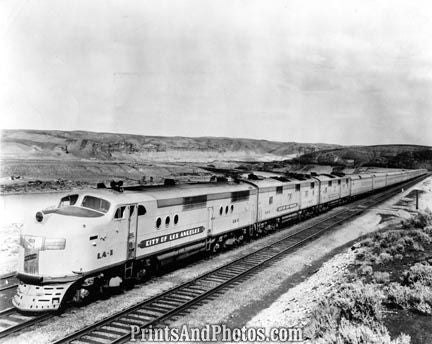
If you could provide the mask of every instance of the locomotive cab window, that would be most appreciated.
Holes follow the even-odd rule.
[[[75,205],[75,204],[78,199],[78,195],[76,194],[74,195],[69,195],[62,198],[61,198],[60,202],[58,206],[60,208],[62,207]]]
[[[341,184],[341,180],[339,178],[338,183],[339,186]]]
[[[328,181],[328,186],[332,186],[332,181]]]
[[[85,196],[81,204],[82,207],[88,208],[101,212],[105,213],[109,211],[110,204],[109,202],[103,199],[97,197],[89,196]]]
[[[126,207],[124,206],[122,206],[118,208],[117,209],[114,216],[115,219],[120,219],[124,218],[125,212]]]
[[[313,190],[314,186],[314,182],[313,181],[310,185],[310,186]]]
[[[300,184],[296,184],[295,189],[295,191],[300,191]]]
[[[142,205],[138,205],[138,216],[141,216],[146,214],[146,208]]]
[[[282,186],[278,186],[277,188],[276,186],[276,194],[282,194],[283,192],[283,187]]]

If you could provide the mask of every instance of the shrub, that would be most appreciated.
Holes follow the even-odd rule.
[[[402,222],[402,227],[408,229],[413,229],[417,228],[418,229],[422,229],[426,227],[427,225],[432,224],[432,212],[428,209],[425,210],[427,211],[419,212],[417,215],[410,218]]]
[[[384,264],[391,261],[393,259],[392,255],[386,252],[382,252],[379,256],[378,258],[380,263],[383,264]]]
[[[411,266],[409,270],[403,272],[404,280],[404,282],[409,285],[412,285],[417,282],[422,284],[423,285],[427,286],[432,287],[432,266],[419,263],[417,263],[413,266]]]
[[[420,283],[416,283],[411,287],[407,286],[403,286],[397,283],[391,283],[386,290],[387,294],[387,303],[407,309],[415,310],[423,314],[432,315],[432,289],[423,285]]]
[[[361,324],[358,324],[342,319],[340,325],[337,330],[328,331],[320,338],[313,341],[313,343],[320,344],[394,344],[411,344],[411,339],[409,335],[402,334],[393,340],[391,340],[388,330],[381,324],[374,324],[373,326],[369,326]]]
[[[372,266],[368,265],[362,265],[360,268],[360,274],[367,276],[372,275],[373,271],[373,270]]]
[[[373,274],[373,277],[376,283],[384,283],[384,284],[389,282],[390,280],[390,274],[387,272],[382,272],[378,271]]]
[[[429,236],[429,235],[425,233],[421,230],[414,230],[410,232],[410,236],[416,241],[420,243],[426,244],[430,244],[432,240]]]
[[[432,237],[432,225],[429,225],[427,226],[423,229],[424,233],[425,233],[431,237]]]
[[[347,320],[358,321],[365,324],[381,319],[382,306],[382,302],[384,298],[384,294],[373,284],[364,284],[361,282],[355,282],[353,283],[348,283],[342,286],[338,293],[334,297],[334,305],[341,310],[341,316]]]

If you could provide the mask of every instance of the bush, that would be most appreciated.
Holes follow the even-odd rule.
[[[421,230],[420,230],[417,229],[410,232],[410,236],[416,241],[423,244],[430,244],[432,240],[429,236],[429,235],[424,232]]]
[[[378,257],[377,264],[384,264],[390,262],[393,258],[394,257],[390,254],[386,252],[382,252]]]
[[[404,282],[408,285],[412,285],[418,282],[425,286],[432,287],[432,266],[419,263],[414,264],[416,265],[409,267],[411,268],[403,273],[404,278]]]
[[[360,268],[360,274],[367,276],[372,275],[373,271],[373,270],[372,266],[368,265],[362,265]]]
[[[374,285],[370,284],[364,284],[361,282],[355,282],[353,283],[348,283],[342,286],[338,293],[334,297],[334,305],[341,310],[341,317],[353,321],[359,321],[360,323],[367,324],[381,319],[382,306],[382,302],[384,298],[384,294]]]
[[[427,211],[420,212],[415,216],[402,222],[402,226],[403,228],[410,229],[422,229],[426,227],[427,225],[432,224],[432,212],[428,209],[425,210]]]
[[[313,343],[320,344],[411,344],[411,339],[409,335],[402,334],[392,341],[388,331],[382,324],[374,324],[373,326],[369,326],[361,324],[357,324],[342,318],[340,325],[337,330],[327,331],[321,338],[313,340]]]
[[[387,295],[388,294],[386,302],[392,305],[407,309],[414,310],[423,314],[432,315],[432,289],[423,285],[419,283],[415,283],[412,287],[408,286],[403,286],[397,283],[391,283],[386,290]]]
[[[373,277],[376,283],[385,284],[389,282],[390,280],[390,274],[387,272],[382,272],[378,271],[373,274]]]

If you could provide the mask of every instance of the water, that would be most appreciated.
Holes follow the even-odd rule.
[[[33,193],[10,195],[0,195],[0,224],[1,226],[13,224],[24,224],[24,225],[30,221],[34,221],[36,212],[58,204],[60,198],[71,192],[69,191],[59,193]]]

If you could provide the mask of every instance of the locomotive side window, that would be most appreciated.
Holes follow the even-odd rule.
[[[122,207],[119,207],[116,211],[114,218],[117,219],[122,219],[124,216],[125,211],[126,207],[124,206],[120,206]]]
[[[234,208],[233,204],[232,206],[231,204],[231,214],[233,212]]]
[[[229,213],[228,212],[229,207],[227,205],[225,208],[225,214]]]
[[[328,186],[332,186],[332,181],[328,181]]]
[[[146,208],[142,205],[138,205],[138,216],[141,216],[146,214]]]
[[[97,197],[89,196],[85,196],[82,202],[81,206],[83,207],[92,209],[101,212],[105,213],[108,212],[110,206],[109,202],[103,199]]]
[[[313,181],[310,185],[310,186],[313,190],[314,186],[314,182]]]
[[[223,208],[221,205],[220,210],[219,212],[221,216],[223,213]]]
[[[170,222],[170,216],[167,216],[165,220],[165,225],[168,226]]]
[[[273,196],[270,196],[269,199],[269,204],[272,204],[273,202]]]
[[[156,224],[156,228],[159,229],[161,225],[162,221],[161,218],[157,218]]]
[[[135,206],[130,206],[129,217],[132,217],[133,214],[135,209]]]
[[[296,184],[295,189],[295,191],[300,191],[300,184]]]
[[[339,186],[341,184],[341,180],[339,178],[338,183]]]
[[[75,205],[76,202],[78,198],[78,195],[76,194],[74,195],[69,195],[62,198],[61,199],[58,207],[60,208],[62,207]]]
[[[174,224],[176,225],[178,223],[179,217],[177,214],[174,216]]]
[[[282,194],[283,192],[283,187],[282,186],[278,186],[277,188],[276,186],[276,194]]]

